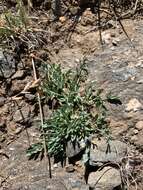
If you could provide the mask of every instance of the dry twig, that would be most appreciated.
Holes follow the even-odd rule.
[[[39,92],[37,92],[38,101],[40,113],[41,120],[41,124],[43,133],[43,141],[44,151],[45,163],[46,171],[48,170],[47,165],[50,165],[49,166],[49,177],[52,178],[51,168],[51,164],[50,157],[48,153],[48,149],[46,145],[46,139],[44,133],[43,124],[44,126],[44,121],[42,108],[41,104],[41,100]],[[32,58],[32,64],[33,68],[34,76],[35,81],[37,81],[37,78],[36,69],[33,57]],[[48,164],[46,163],[48,162]]]

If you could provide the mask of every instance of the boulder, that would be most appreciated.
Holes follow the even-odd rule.
[[[106,163],[120,163],[123,157],[125,157],[125,156],[127,152],[127,145],[124,143],[120,141],[116,140],[112,140],[107,143],[107,141],[103,139],[99,140],[96,140],[96,138],[94,143],[94,140],[91,140],[91,144],[90,155],[89,163],[91,166],[95,166],[99,167]]]
[[[80,154],[85,148],[85,143],[79,142],[75,142],[69,141],[67,144],[66,150],[66,154],[68,158],[72,158]]]
[[[116,188],[121,186],[121,180],[120,171],[114,168],[110,167],[104,167],[102,170],[94,172],[92,172],[89,174],[88,181],[89,186],[93,189],[91,190],[114,190]]]

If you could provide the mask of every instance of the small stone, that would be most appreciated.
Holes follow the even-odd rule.
[[[66,21],[66,17],[65,16],[61,16],[59,19],[60,22],[63,23]]]
[[[139,121],[137,122],[135,127],[137,128],[135,129],[142,130],[143,128],[143,121]]]
[[[143,105],[137,100],[139,99],[134,98],[130,100],[126,106],[126,107],[125,111],[129,112],[132,111],[137,112],[135,111],[142,110],[143,109]]]
[[[70,173],[75,171],[74,166],[71,164],[69,164],[69,165],[65,167],[66,172]]]
[[[106,32],[103,32],[102,35],[102,39],[105,44],[110,44],[112,40],[111,34]]]
[[[133,132],[135,135],[138,134],[139,131],[136,129],[134,129]]]
[[[120,39],[116,38],[115,37],[112,41],[113,46],[117,46],[119,43]]]
[[[24,89],[31,80],[32,82],[32,78],[28,76],[29,77],[27,77],[23,80],[13,80],[12,83],[11,89],[9,91],[9,95],[11,96],[16,94],[24,90]]]
[[[122,121],[116,121],[112,119],[110,121],[110,125],[109,125],[111,129],[113,135],[116,136],[122,135],[122,134],[128,130],[128,124]]]
[[[139,60],[137,64],[136,63],[136,67],[140,67],[143,68],[143,60]]]
[[[18,127],[15,131],[15,134],[17,134],[21,133],[22,129],[22,127]]]
[[[134,142],[138,140],[137,136],[135,135],[131,137],[131,142]]]
[[[6,138],[5,138],[4,134],[0,131],[0,143],[4,142]]]
[[[25,73],[25,71],[23,70],[18,70],[12,77],[12,79],[22,79],[24,77]]]
[[[74,15],[76,15],[78,13],[79,9],[79,7],[71,6],[69,9],[71,14]]]
[[[114,168],[110,167],[104,167],[101,171],[91,172],[89,175],[88,179],[88,183],[93,190],[112,190],[120,186],[122,182],[121,183],[121,178],[120,171]],[[98,182],[99,177],[100,179]]]
[[[138,84],[142,84],[143,83],[143,79],[141,79],[137,81]]]
[[[6,98],[5,98],[1,96],[0,99],[0,107],[4,105],[5,103]]]
[[[26,95],[25,93],[25,98],[30,101],[33,101],[35,99],[35,95],[27,93]]]
[[[75,162],[75,169],[78,173],[78,175],[79,173],[82,178],[85,174],[85,168],[86,170],[85,165],[83,162],[83,161],[80,160],[80,161]]]
[[[58,168],[58,164],[56,162],[53,166],[54,170],[56,168]]]
[[[30,113],[30,109],[28,105],[26,106],[25,106],[20,109],[19,109],[14,113],[13,118],[15,122],[19,123],[25,121],[27,121],[29,119]]]
[[[135,141],[134,139],[134,144],[143,150],[143,130],[141,130],[136,136]]]
[[[7,52],[3,53],[3,52],[0,48],[0,78],[8,78],[12,76],[15,72],[16,70],[16,66],[14,57],[8,53]]]

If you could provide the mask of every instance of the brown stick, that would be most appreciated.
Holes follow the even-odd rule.
[[[44,154],[45,161],[45,165],[46,171],[48,170],[47,166],[49,165],[49,177],[52,178],[51,166],[51,162],[50,157],[48,153],[48,149],[46,145],[46,140],[43,127],[44,123],[43,113],[41,104],[41,100],[39,92],[37,92],[38,101],[40,114],[41,120],[42,129],[43,137]],[[32,63],[34,75],[34,79],[37,80],[36,68],[35,67],[34,59],[32,57]]]

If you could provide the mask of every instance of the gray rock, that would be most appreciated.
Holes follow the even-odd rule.
[[[30,115],[30,110],[29,106],[25,106],[23,107],[20,109],[19,109],[14,113],[13,118],[15,122],[19,123],[25,121],[27,121],[29,119]]]
[[[126,154],[127,150],[127,146],[126,144],[122,142],[117,140],[113,140],[109,142],[109,146],[106,141],[107,140],[102,139],[100,140],[95,140],[95,144],[93,141],[91,141],[92,145],[90,151],[90,158],[89,162],[91,166],[97,166],[99,167],[108,162],[116,163],[120,163],[122,159]]]
[[[114,77],[117,81],[120,80],[124,82],[130,79],[136,75],[137,74],[137,70],[134,68],[130,68],[124,67],[122,68],[121,68],[117,70],[113,70],[113,79]]]
[[[117,169],[110,167],[104,167],[101,171],[91,172],[89,175],[88,179],[88,183],[93,190],[114,190],[116,188],[121,186],[121,180],[120,171],[117,170]]]
[[[35,95],[27,93],[26,95],[25,93],[25,98],[29,101],[33,101],[35,99]]]
[[[16,66],[15,61],[11,55],[9,54],[4,54],[2,50],[0,48],[0,78],[8,78],[12,76],[16,71]]]
[[[72,143],[74,142],[69,141],[67,144],[66,150],[66,154],[68,158],[71,158],[78,155],[79,154],[85,149],[85,146],[83,146],[78,142]]]
[[[5,98],[1,96],[0,99],[0,107],[4,105],[6,99]]]
[[[82,180],[78,180],[73,178],[69,178],[68,183],[67,183],[70,188],[71,186],[71,190],[89,190],[89,185],[85,184],[86,183]]]
[[[22,79],[25,75],[25,71],[23,70],[18,70],[12,77],[12,79]]]

